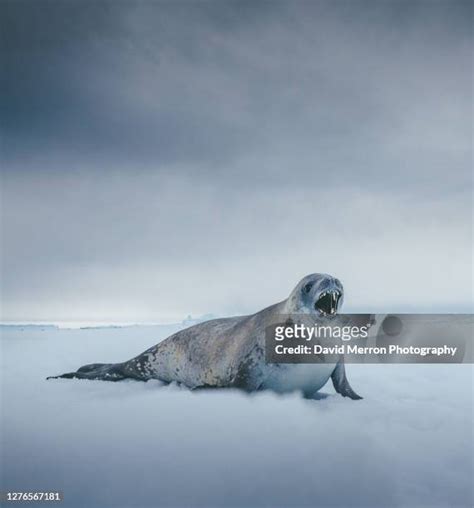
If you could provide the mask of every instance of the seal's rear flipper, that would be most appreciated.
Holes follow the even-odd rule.
[[[336,392],[340,394],[345,397],[348,397],[354,400],[360,400],[363,398],[357,394],[351,387],[348,381],[346,376],[344,362],[343,358],[341,358],[331,375],[331,378]]]
[[[86,379],[93,380],[116,381],[124,380],[127,376],[123,372],[120,364],[91,364],[81,367],[75,372],[67,373],[60,375],[47,377],[47,379],[57,379],[61,378],[72,379]]]

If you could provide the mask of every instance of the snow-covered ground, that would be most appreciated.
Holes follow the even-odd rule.
[[[324,507],[328,506],[389,507],[473,506],[473,369],[471,365],[348,365],[348,376],[354,388],[366,398],[356,402],[337,396],[329,385],[323,389],[330,396],[320,401],[305,401],[298,395],[278,396],[267,392],[249,396],[237,391],[190,392],[177,386],[135,382],[108,383],[96,381],[61,380],[45,381],[46,376],[71,371],[86,363],[122,361],[136,355],[178,329],[180,325],[72,330],[49,328],[3,328],[1,342],[1,490],[28,491],[60,490],[64,495],[62,506],[113,507]]]

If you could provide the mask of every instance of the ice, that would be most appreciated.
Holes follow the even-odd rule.
[[[324,507],[329,506],[390,507],[472,506],[473,448],[473,367],[469,365],[347,365],[348,375],[353,388],[365,398],[361,402],[340,398],[328,384],[323,390],[329,397],[315,401],[304,400],[297,394],[282,396],[264,392],[250,396],[234,390],[191,391],[174,385],[166,386],[157,381],[108,383],[97,381],[63,380],[46,381],[45,377],[74,370],[82,365],[95,362],[116,362],[131,358],[182,327],[177,325],[65,330],[58,328],[10,327],[1,329],[1,459],[2,475],[1,490],[28,491],[60,490],[64,495],[62,506],[115,507]]]

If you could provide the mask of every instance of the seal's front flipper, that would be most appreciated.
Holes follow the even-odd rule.
[[[351,387],[347,379],[345,371],[344,360],[342,357],[331,374],[331,378],[336,392],[340,394],[345,397],[349,397],[354,400],[360,400],[363,398],[357,394]]]
[[[76,372],[66,373],[61,375],[48,377],[47,379],[57,379],[61,378],[72,379],[86,379],[93,380],[116,381],[124,380],[127,376],[124,374],[120,364],[91,364],[79,368]]]

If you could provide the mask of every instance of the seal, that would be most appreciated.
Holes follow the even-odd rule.
[[[362,399],[352,389],[346,377],[343,355],[315,364],[265,364],[265,329],[281,320],[281,316],[304,316],[319,324],[331,321],[343,304],[344,291],[341,282],[331,275],[315,273],[306,276],[295,287],[287,299],[251,315],[217,319],[197,324],[174,334],[141,354],[123,363],[111,364],[96,363],[81,367],[77,371],[47,378],[70,378],[113,381],[132,379],[144,381],[157,379],[167,383],[176,382],[191,389],[204,388],[239,388],[249,392],[266,389],[281,393],[300,391],[306,398],[318,398],[317,392],[331,378],[336,391],[343,396],[353,399]]]

